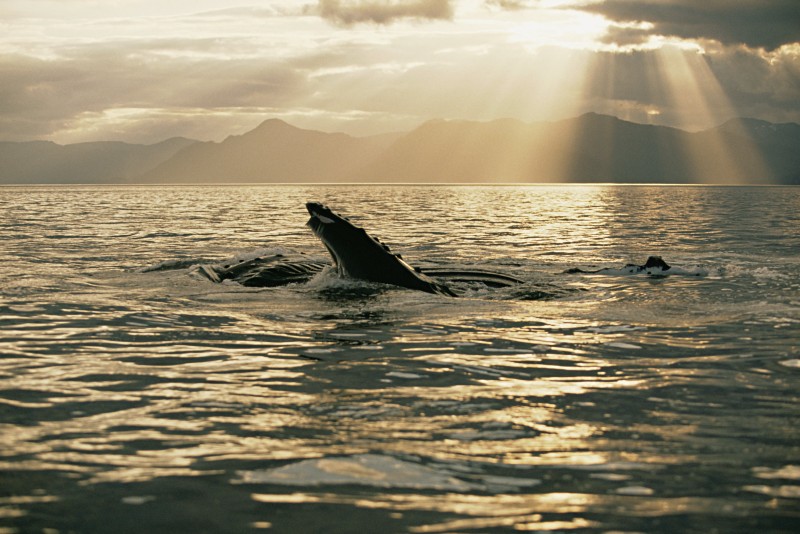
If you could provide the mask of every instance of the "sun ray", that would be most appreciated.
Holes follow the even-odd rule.
[[[541,122],[574,118],[586,110],[583,99],[588,81],[587,74],[590,55],[584,51],[562,48],[537,51],[536,70],[528,73],[528,81],[522,101],[516,103],[521,116],[527,117],[533,122],[523,135],[516,139],[516,144],[506,147],[506,170],[509,175],[515,175],[523,181],[546,182],[563,182],[568,180],[571,172],[577,121],[564,121],[555,136],[544,132],[552,132],[551,127],[542,127]]]
[[[686,130],[695,130],[704,125],[714,124],[718,125],[736,116],[734,109],[703,54],[698,51],[688,50],[672,46],[663,46],[654,52],[673,117],[679,127]],[[710,183],[745,183],[769,177],[770,173],[758,148],[736,121],[726,123],[726,129],[711,129],[696,133],[682,148],[694,181]]]

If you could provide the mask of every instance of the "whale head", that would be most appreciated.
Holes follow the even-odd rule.
[[[647,260],[643,267],[645,269],[659,269],[663,271],[669,270],[672,267],[666,263],[660,256],[650,256]]]
[[[397,254],[393,253],[388,247],[359,227],[321,203],[307,202],[306,207],[310,216],[307,225],[322,242],[330,253],[340,275],[369,281],[385,283],[429,292],[455,296],[448,288],[414,269]]]
[[[356,278],[369,279],[367,261],[376,255],[380,256],[388,253],[378,241],[361,228],[355,226],[350,221],[339,215],[323,204],[309,201],[306,206],[310,216],[307,225],[322,242],[328,250],[340,275]]]

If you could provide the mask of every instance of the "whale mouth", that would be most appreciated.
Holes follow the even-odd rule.
[[[312,218],[316,218],[325,224],[333,224],[339,222],[346,222],[346,219],[338,215],[325,205],[317,202],[306,202],[306,208]]]
[[[307,202],[306,207],[311,217],[316,219],[323,224],[335,224],[339,218],[328,208],[319,203]]]
[[[306,207],[310,217],[306,224],[320,240],[328,251],[339,273],[346,276],[353,274],[352,266],[358,264],[359,256],[363,256],[363,250],[359,251],[358,244],[360,240],[356,227],[324,205],[317,202],[307,202]]]
[[[324,226],[334,224],[335,220],[321,213],[324,208],[321,204],[313,203],[308,202],[306,205],[310,217],[306,224],[313,232],[317,237],[322,238],[322,231]]]

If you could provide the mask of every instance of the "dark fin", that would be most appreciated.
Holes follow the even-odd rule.
[[[660,256],[650,256],[644,265],[644,269],[653,268],[659,268],[664,271],[668,270],[672,267],[666,263]]]

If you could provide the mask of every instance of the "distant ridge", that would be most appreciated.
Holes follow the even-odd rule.
[[[174,156],[179,150],[196,142],[189,139],[176,137],[151,145],[142,145],[119,142],[98,142],[63,145],[45,141],[21,142],[0,142],[0,183],[6,184],[105,183],[118,183],[132,180]]]
[[[50,142],[0,143],[0,183],[194,183],[433,182],[438,183],[557,182],[800,184],[800,124],[776,124],[753,119],[735,119],[708,130],[692,133],[673,128],[628,122],[611,116],[589,113],[575,118],[553,122],[525,123],[511,118],[484,122],[457,120],[432,120],[407,133],[360,137],[297,128],[275,118],[242,135],[230,136],[220,143],[175,138],[151,146],[111,142],[60,146]]]
[[[387,148],[394,138],[390,136],[376,136],[358,139],[342,133],[327,133],[297,128],[277,119],[270,119],[260,124],[256,129],[239,136],[230,136],[220,143],[196,143],[181,150],[168,160],[141,176],[140,180],[146,182],[223,182],[232,183],[247,182],[313,182],[346,181],[362,167],[365,160],[371,160]]]
[[[773,183],[800,184],[800,126],[794,124],[776,125],[749,120],[731,121],[717,128],[697,133],[691,133],[669,127],[632,123],[609,116],[589,113],[576,118],[550,123],[526,123],[510,120],[486,122],[452,121],[429,121],[400,139],[365,170],[359,178],[379,181],[460,182],[552,182],[674,183]]]

